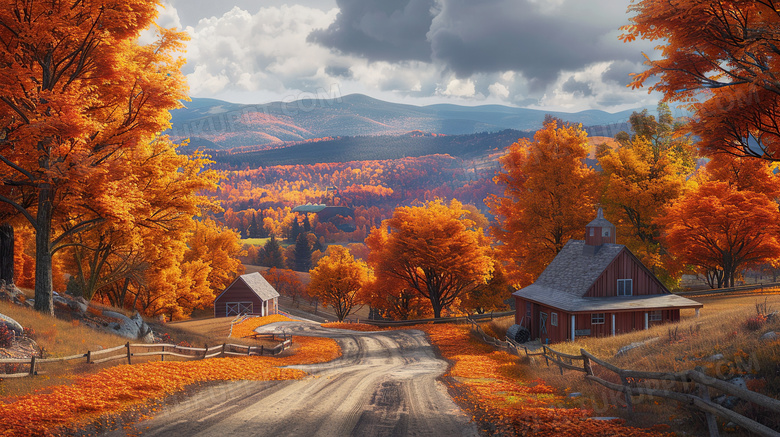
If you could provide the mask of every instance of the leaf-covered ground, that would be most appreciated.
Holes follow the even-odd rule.
[[[444,380],[457,403],[476,420],[483,432],[489,435],[516,436],[530,435],[541,436],[639,436],[664,435],[668,428],[665,424],[647,430],[628,426],[621,420],[602,421],[590,419],[592,412],[586,409],[571,407],[564,396],[540,380],[526,380],[515,356],[502,351],[498,351],[472,337],[468,325],[439,324],[435,325],[420,325],[403,329],[419,329],[427,333],[444,358],[451,362],[451,366]],[[368,325],[344,324],[337,326],[329,326],[362,331],[381,330]]]
[[[295,337],[293,341],[293,354],[285,357],[258,357],[218,358],[199,361],[177,362],[153,362],[112,367],[93,374],[76,378],[73,384],[50,387],[45,390],[30,395],[0,399],[0,436],[35,436],[59,434],[59,430],[88,422],[104,414],[119,413],[136,409],[142,412],[150,401],[160,400],[193,384],[215,381],[246,380],[281,380],[302,378],[306,372],[293,369],[284,369],[279,366],[326,362],[341,356],[340,348],[334,340],[314,337]],[[239,333],[253,324],[261,323],[259,319],[249,319],[246,326],[239,327]]]

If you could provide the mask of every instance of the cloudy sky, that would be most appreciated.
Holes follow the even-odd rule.
[[[627,88],[628,73],[642,71],[642,51],[651,53],[654,44],[645,42],[626,44],[619,42],[620,26],[628,23],[626,0],[266,0],[166,0],[157,24],[185,29],[190,35],[185,71],[192,96],[216,98],[239,103],[260,103],[309,97],[315,95],[335,97],[353,93],[363,93],[379,99],[420,105],[444,102],[472,105],[497,103],[516,106],[573,111],[593,108],[612,112],[656,103],[658,96]]]

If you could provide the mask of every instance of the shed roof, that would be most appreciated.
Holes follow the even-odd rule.
[[[243,281],[249,288],[253,292],[263,301],[267,301],[280,296],[278,292],[273,287],[258,271],[240,276],[229,285],[216,299],[219,299],[227,292],[239,281]]]
[[[243,280],[257,296],[264,300],[269,300],[280,296],[278,292],[273,287],[259,272],[253,272],[255,273],[246,274],[239,277],[239,279]]]

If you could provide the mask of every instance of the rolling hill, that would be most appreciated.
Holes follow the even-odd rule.
[[[312,99],[251,105],[235,104],[213,99],[194,99],[183,108],[172,111],[172,128],[168,133],[177,140],[190,138],[192,147],[215,150],[252,146],[271,149],[290,143],[326,137],[397,136],[413,131],[418,131],[449,135],[469,135],[484,132],[497,132],[509,129],[531,133],[541,127],[545,114],[551,114],[566,121],[581,123],[585,126],[600,126],[599,136],[607,132],[624,130],[623,126],[633,110],[614,113],[592,110],[575,113],[553,112],[496,105],[464,106],[445,104],[418,106],[386,102],[363,95],[353,94],[333,99]]]

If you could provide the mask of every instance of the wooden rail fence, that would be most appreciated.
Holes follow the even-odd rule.
[[[38,370],[41,364],[46,364],[63,362],[84,361],[88,364],[97,364],[121,360],[126,360],[128,365],[133,363],[133,358],[152,357],[160,357],[160,361],[165,361],[165,357],[173,357],[185,359],[205,359],[217,357],[271,355],[277,355],[292,346],[292,335],[283,335],[279,337],[282,341],[274,347],[256,346],[248,346],[225,343],[209,347],[205,344],[203,348],[187,347],[170,344],[132,344],[128,342],[124,345],[96,351],[88,351],[84,354],[55,358],[48,358],[32,357],[28,359],[0,359],[0,370],[9,365],[19,368],[30,367],[28,371],[12,373],[0,373],[0,379],[27,377],[45,373]]]
[[[486,334],[475,321],[471,321],[472,329],[489,344],[506,349],[518,356],[522,356],[520,350],[524,351],[526,356],[543,356],[548,367],[551,362],[559,367],[561,375],[565,369],[583,373],[586,379],[614,391],[621,393],[625,396],[626,407],[629,411],[633,410],[633,396],[651,396],[674,400],[703,412],[706,417],[710,436],[719,436],[718,428],[715,416],[731,422],[757,435],[779,437],[780,433],[762,424],[735,412],[712,401],[712,392],[723,393],[754,404],[780,415],[780,400],[775,399],[740,387],[734,384],[708,376],[700,368],[675,373],[638,371],[620,368],[604,361],[581,349],[579,355],[566,354],[555,350],[546,345],[541,346],[542,352],[529,352],[529,348],[508,338],[503,342]],[[599,366],[615,377],[620,383],[610,381],[594,374],[594,365]]]

